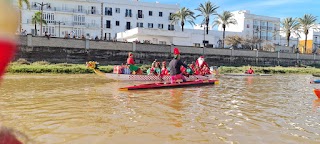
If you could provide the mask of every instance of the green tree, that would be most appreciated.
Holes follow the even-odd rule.
[[[281,24],[282,30],[280,30],[286,34],[287,45],[289,48],[289,43],[291,34],[293,33],[297,34],[299,27],[299,21],[298,23],[297,19],[290,17],[289,17],[285,18],[285,19],[281,21]]]
[[[34,24],[35,28],[35,35],[37,35],[37,23],[40,23],[42,20],[42,23],[46,25],[47,24],[45,20],[43,18],[41,21],[41,17],[42,13],[40,12],[36,12],[32,17],[32,24]]]
[[[205,2],[205,4],[200,4],[198,8],[194,10],[196,10],[200,12],[199,16],[203,16],[204,18],[203,22],[206,26],[206,32],[208,35],[208,29],[210,21],[210,16],[215,15],[217,15],[217,12],[216,11],[219,7],[214,4],[213,5],[210,1],[206,1],[208,2]]]
[[[215,27],[217,24],[218,26],[221,25],[223,29],[223,35],[222,48],[224,48],[225,38],[225,30],[228,25],[232,24],[236,25],[234,24],[237,24],[237,22],[233,17],[234,15],[229,11],[223,11],[223,13],[221,14],[216,15],[218,16],[216,20],[215,19],[213,23]]]
[[[22,23],[22,10],[21,10],[23,6],[23,2],[24,3],[26,4],[28,9],[30,9],[30,4],[29,0],[18,0],[18,5],[20,14],[19,19],[20,17],[20,31],[19,29],[20,33],[22,29],[21,21]]]
[[[300,30],[305,34],[305,38],[304,51],[306,54],[307,46],[307,36],[309,33],[309,29],[314,28],[316,25],[317,17],[310,14],[305,14],[302,18],[298,18],[298,21],[300,26]]]
[[[194,16],[194,12],[187,8],[184,7],[182,8],[177,12],[171,15],[172,22],[179,22],[180,20],[180,24],[182,28],[182,31],[184,31],[184,28],[185,22],[189,22],[192,25],[196,24],[194,22],[194,21],[196,17]]]

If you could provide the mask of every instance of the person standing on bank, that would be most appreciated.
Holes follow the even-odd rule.
[[[176,80],[182,79],[184,83],[186,80],[186,79],[182,74],[181,69],[180,71],[181,66],[182,66],[186,68],[190,68],[187,65],[180,60],[180,53],[178,49],[179,48],[174,48],[174,58],[170,61],[169,66],[170,70],[171,82],[172,83],[176,82]]]

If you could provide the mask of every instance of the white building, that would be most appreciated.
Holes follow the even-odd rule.
[[[208,36],[207,33],[206,35],[204,30],[192,29],[184,29],[184,31],[183,32],[178,30],[174,31],[170,31],[159,29],[137,28],[133,28],[135,29],[128,30],[124,32],[121,32],[117,34],[117,40],[131,42],[138,41],[142,43],[163,44],[167,45],[171,45],[171,44],[175,45],[190,46],[194,46],[198,47],[203,46],[203,40],[208,41],[209,47],[221,47],[222,33],[223,32],[219,31],[210,30]],[[226,35],[241,35],[241,33],[239,32],[226,32]]]
[[[49,32],[52,36],[63,37],[69,34],[72,36],[80,37],[84,35],[91,38],[98,36],[108,40],[116,38],[116,33],[125,31],[136,27],[164,29],[165,30],[174,30],[178,26],[175,24],[171,24],[169,17],[170,13],[173,13],[179,10],[179,5],[173,5],[161,4],[157,2],[153,3],[141,2],[137,0],[133,1],[127,0],[48,0],[44,1],[38,0],[30,0],[31,8],[29,11],[25,6],[22,11],[22,29],[27,30],[27,33],[35,34],[35,26],[32,22],[32,17],[36,11],[40,11],[41,6],[39,3],[49,4],[44,6],[43,7],[43,18],[47,21],[48,25],[43,25],[43,36],[45,31]],[[41,28],[39,24],[37,24],[37,29]],[[40,31],[38,31],[39,36]]]
[[[237,23],[236,25],[230,25],[226,27],[226,31],[237,32],[241,32],[243,37],[256,37],[262,39],[266,45],[266,43],[273,44],[280,44],[280,37],[277,31],[279,31],[280,27],[280,18],[251,14],[250,11],[246,10],[241,10],[239,11],[230,12],[234,15],[234,19],[238,22]],[[220,25],[217,30],[222,31],[222,27]]]
[[[307,46],[306,51],[307,49],[306,53],[311,53],[315,51],[320,48],[320,24],[319,24],[309,29],[309,32],[307,36]],[[300,36],[299,41],[300,39],[299,44],[299,50],[304,53],[306,52],[304,52],[305,42],[305,34],[302,32],[299,33]]]

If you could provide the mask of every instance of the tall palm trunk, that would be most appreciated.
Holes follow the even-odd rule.
[[[37,36],[37,30],[36,21],[35,24],[35,36]]]
[[[181,23],[182,31],[184,31],[184,22],[182,20]]]
[[[224,48],[225,38],[225,33],[226,25],[223,24],[222,26],[223,28],[223,37],[222,48]]]
[[[287,46],[290,47],[289,43],[291,34],[289,33],[287,33],[287,38],[286,36],[287,40]]]
[[[306,54],[307,52],[307,37],[308,33],[306,33],[305,36],[305,42],[304,46],[305,44],[304,51]]]
[[[207,17],[206,20],[206,34],[208,34],[209,21],[209,17]]]

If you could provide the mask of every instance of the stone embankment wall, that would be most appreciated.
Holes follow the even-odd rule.
[[[320,64],[320,56],[318,55],[272,52],[268,52],[244,50],[225,49],[207,48],[202,48],[179,46],[144,44],[116,42],[96,41],[68,39],[52,38],[48,39],[44,37],[33,37],[30,35],[26,36],[21,36],[20,39],[19,51],[17,54],[15,59],[24,58],[31,62],[44,60],[53,63],[74,63],[83,64],[87,61],[93,60],[99,62],[103,65],[110,64],[120,64],[126,62],[128,52],[134,52],[136,63],[146,64],[150,64],[154,59],[158,59],[160,61],[165,60],[169,61],[172,57],[173,48],[178,47],[182,55],[182,59],[190,63],[205,53],[206,61],[211,65],[229,65],[236,66],[245,65],[268,66],[273,66],[277,65],[286,66],[293,66],[299,62],[306,65],[313,64]]]

